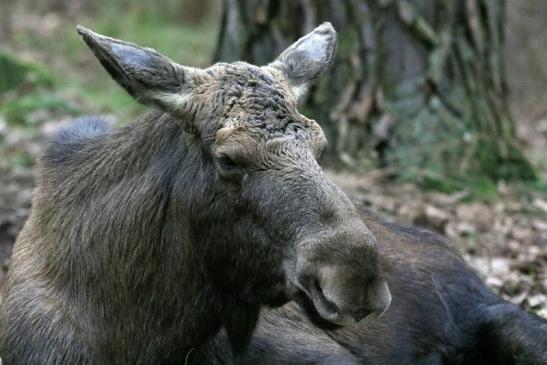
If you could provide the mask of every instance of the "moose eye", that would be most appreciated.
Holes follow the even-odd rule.
[[[241,182],[245,175],[243,170],[232,158],[225,154],[221,154],[216,157],[217,171],[220,178],[233,183],[237,183]]]
[[[220,155],[217,159],[218,164],[221,169],[228,171],[232,171],[238,168],[238,166],[234,161],[233,159],[226,155]]]

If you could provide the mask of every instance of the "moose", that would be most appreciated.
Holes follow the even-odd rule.
[[[387,282],[393,296],[392,304],[383,316],[374,320],[367,320],[341,328],[327,323],[317,327],[323,320],[316,315],[291,303],[281,308],[263,311],[256,331],[246,352],[235,359],[226,345],[225,335],[220,334],[194,354],[196,363],[216,364],[265,365],[281,364],[292,365],[332,364],[357,365],[547,365],[547,320],[526,312],[494,294],[467,265],[456,249],[436,234],[423,229],[383,222],[369,212],[363,210],[363,219],[377,239]]]
[[[215,64],[205,70],[179,65],[154,50],[98,34],[81,26],[76,30],[113,79],[139,102],[154,108],[149,114],[123,127],[112,129],[96,117],[83,118],[55,134],[39,162],[39,173],[31,214],[16,242],[0,315],[0,354],[5,364],[184,364],[191,352],[224,328],[233,353],[241,353],[250,340],[262,306],[277,307],[291,300],[313,308],[314,314],[331,325],[347,325],[368,317],[377,317],[387,309],[392,299],[381,267],[376,240],[349,199],[323,172],[316,160],[327,142],[320,126],[297,111],[297,101],[305,92],[308,84],[327,71],[335,56],[336,34],[330,23],[324,23],[286,49],[274,62],[261,67],[242,62]]]

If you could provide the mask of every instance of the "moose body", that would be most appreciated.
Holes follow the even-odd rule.
[[[382,223],[368,213],[364,221],[379,241],[380,254],[384,263],[386,279],[393,295],[392,305],[381,318],[339,328],[324,329],[316,326],[319,317],[312,321],[303,310],[290,303],[281,308],[263,311],[259,324],[247,352],[242,357],[232,358],[223,335],[219,335],[205,348],[194,353],[198,363],[253,365],[316,365],[320,364],[369,365],[547,365],[547,321],[503,300],[493,293],[467,265],[457,251],[437,235],[419,228]]]
[[[392,300],[378,259],[376,242],[347,196],[325,176],[315,159],[326,142],[319,124],[298,113],[296,103],[308,83],[329,68],[335,49],[335,31],[325,23],[287,49],[270,65],[259,67],[245,63],[217,64],[203,70],[178,65],[155,51],[78,28],[84,40],[114,80],[139,101],[158,110],[120,129],[110,129],[94,117],[78,121],[55,136],[41,159],[32,212],[15,245],[0,315],[0,355],[6,364],[182,364],[187,360],[188,354],[224,327],[232,349],[238,354],[248,345],[262,305],[277,306],[291,300],[314,307],[317,315],[330,323],[347,324],[384,311]]]

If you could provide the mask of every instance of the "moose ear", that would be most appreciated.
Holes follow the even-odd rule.
[[[175,114],[183,113],[191,108],[191,92],[203,77],[204,71],[197,69],[183,66],[173,62],[169,59],[150,48],[144,48],[131,43],[104,36],[78,25],[77,30],[85,42],[114,80],[138,101],[143,104],[155,106],[167,112]]]
[[[309,82],[315,79],[326,72],[333,62],[336,49],[336,32],[333,27],[329,22],[325,22],[317,27],[310,33],[299,39],[284,51],[270,66],[274,67],[282,71],[288,82],[291,90],[297,99],[301,98],[306,92]]]

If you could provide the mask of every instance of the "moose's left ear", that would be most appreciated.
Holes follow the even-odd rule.
[[[146,105],[156,106],[164,111],[177,115],[183,114],[192,108],[192,92],[195,88],[204,78],[204,71],[194,68],[180,65],[150,48],[141,47],[135,44],[101,35],[78,25],[77,30],[85,42],[114,80],[139,102]]]
[[[333,27],[329,22],[325,22],[316,28],[310,33],[299,39],[284,51],[270,66],[274,67],[282,71],[288,82],[291,90],[297,99],[303,96],[307,92],[308,83],[326,72],[333,62],[336,49],[336,32]]]

